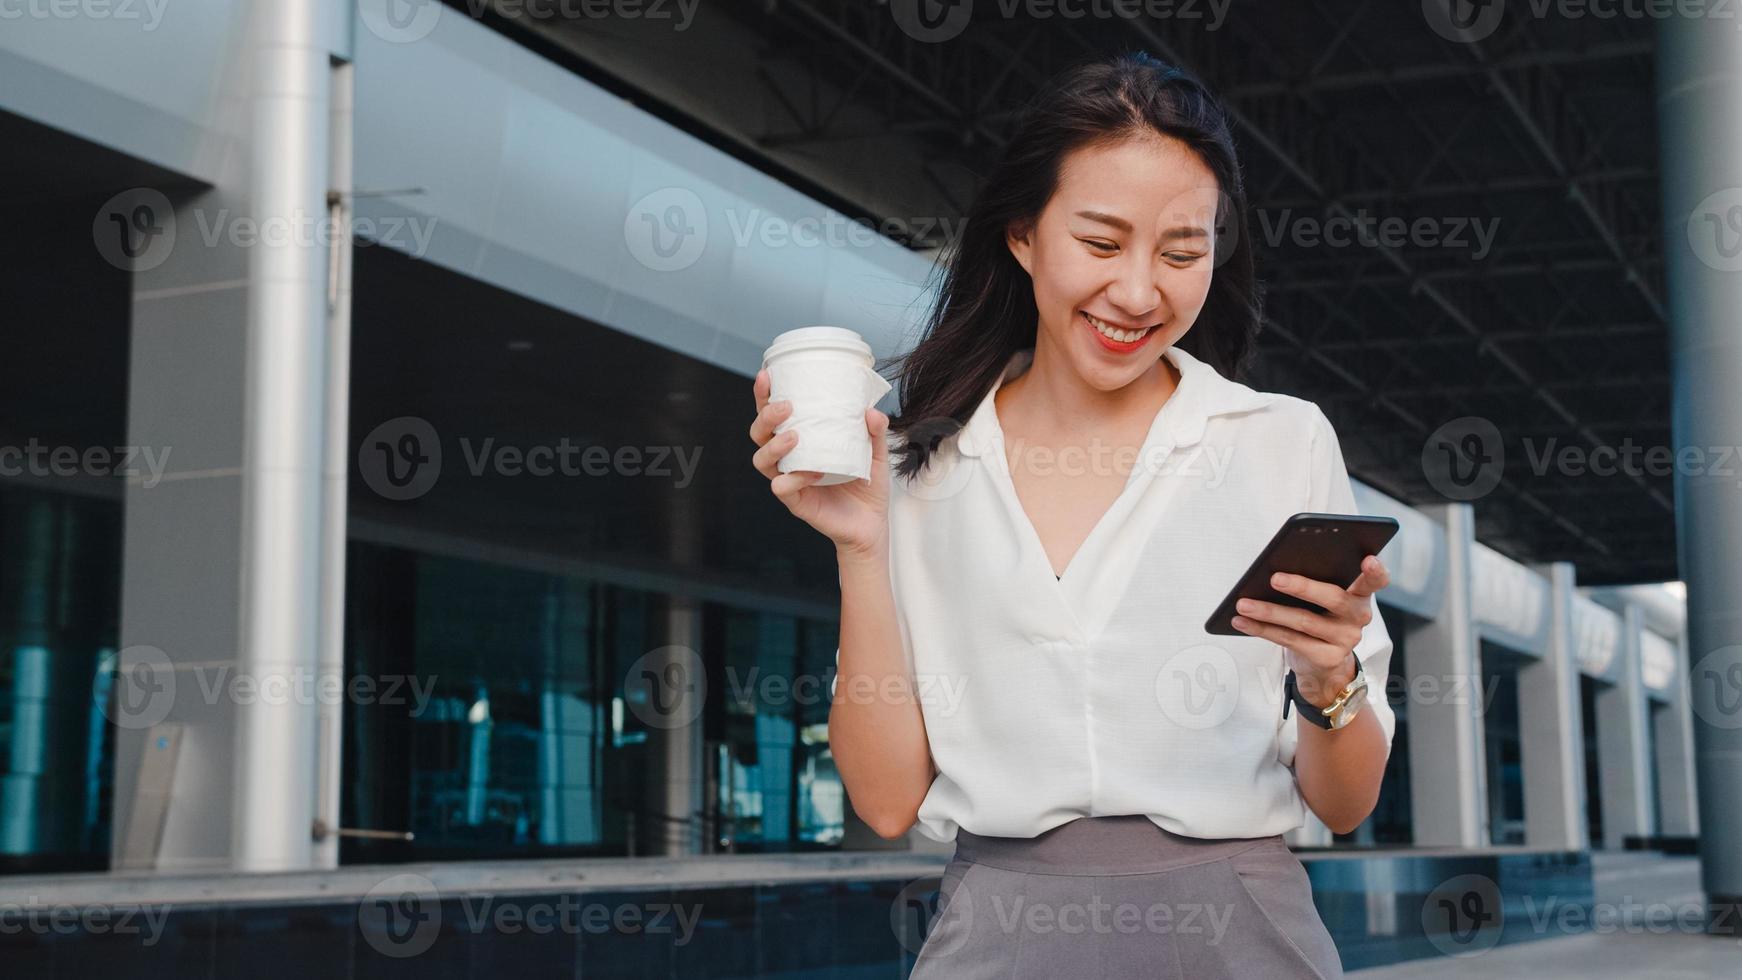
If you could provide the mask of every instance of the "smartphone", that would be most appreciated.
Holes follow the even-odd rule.
[[[1232,625],[1238,599],[1250,598],[1324,613],[1323,607],[1277,590],[1270,585],[1272,574],[1283,572],[1347,587],[1358,579],[1365,556],[1378,554],[1400,528],[1396,520],[1388,517],[1311,513],[1297,513],[1288,519],[1220,603],[1205,625],[1206,632],[1215,635],[1250,636]]]

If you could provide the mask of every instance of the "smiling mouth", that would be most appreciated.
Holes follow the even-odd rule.
[[[1156,324],[1140,330],[1128,330],[1112,326],[1083,311],[1079,311],[1087,323],[1105,339],[1115,344],[1124,345],[1136,344],[1144,339],[1160,325]]]

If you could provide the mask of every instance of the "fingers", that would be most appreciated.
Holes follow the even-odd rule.
[[[1249,616],[1237,616],[1234,620],[1235,627],[1252,636],[1268,640],[1293,651],[1318,667],[1328,668],[1341,664],[1354,645],[1342,646],[1327,641],[1317,636],[1270,622],[1261,622]]]
[[[778,469],[778,462],[797,444],[799,432],[795,429],[791,429],[767,440],[753,455],[752,462],[757,471],[770,480],[782,475]]]
[[[1388,586],[1390,580],[1388,571],[1381,560],[1375,554],[1364,558],[1361,575],[1347,591],[1352,595],[1361,597],[1370,596]]]
[[[794,471],[794,472],[776,475],[771,481],[771,489],[776,497],[791,510],[796,510],[800,493],[821,478],[823,474],[816,471]]]
[[[760,413],[768,401],[771,383],[767,369],[765,368],[758,371],[755,377],[753,385],[753,392],[756,411]]]
[[[1345,604],[1346,592],[1342,587],[1326,582],[1310,579],[1303,576],[1284,573],[1276,573],[1271,576],[1271,585],[1279,591],[1307,600],[1334,613]]]
[[[1330,650],[1347,652],[1359,643],[1362,635],[1362,628],[1354,619],[1253,599],[1241,599],[1236,607],[1241,617],[1257,625],[1277,628],[1315,643],[1327,645]]]
[[[868,408],[866,413],[867,427],[872,443],[873,474],[887,466],[887,448],[885,436],[888,429],[889,419],[886,414],[874,408]]]
[[[792,405],[788,399],[774,402],[765,402],[759,410],[749,429],[750,438],[759,446],[765,445],[773,435],[776,427],[789,417]]]

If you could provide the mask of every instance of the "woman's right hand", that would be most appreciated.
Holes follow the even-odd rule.
[[[823,487],[813,485],[823,474],[813,471],[779,472],[778,463],[797,443],[798,431],[790,429],[775,437],[774,429],[788,418],[791,410],[790,401],[769,402],[770,382],[766,368],[757,373],[753,388],[757,412],[749,434],[759,448],[752,457],[755,468],[770,480],[772,493],[794,514],[833,541],[838,552],[862,556],[878,555],[887,546],[889,483],[886,438],[889,417],[873,407],[865,410],[865,418],[872,445],[871,477]]]

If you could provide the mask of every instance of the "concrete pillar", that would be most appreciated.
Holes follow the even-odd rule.
[[[1575,572],[1570,562],[1555,562],[1536,569],[1548,579],[1551,591],[1549,647],[1545,657],[1527,662],[1517,673],[1522,753],[1526,844],[1533,847],[1578,851],[1590,846],[1582,804],[1585,797],[1579,666],[1572,624]]]
[[[265,236],[248,251],[247,345],[243,468],[241,670],[267,684],[282,678],[304,684],[318,672],[327,311],[328,251],[319,236],[275,243]],[[316,3],[311,0],[257,6],[249,183],[251,208],[264,227],[300,228],[328,216],[331,64]],[[240,871],[280,871],[314,867],[312,828],[316,814],[319,711],[314,699],[264,697],[240,705],[234,763],[235,823],[231,827],[234,866]]]
[[[1712,452],[1742,444],[1742,336],[1736,312],[1742,309],[1742,254],[1736,247],[1735,216],[1742,200],[1742,131],[1734,109],[1742,102],[1742,32],[1715,29],[1701,17],[1669,17],[1658,19],[1657,96],[1665,267],[1671,336],[1672,428],[1676,451]],[[1737,934],[1742,916],[1742,834],[1715,832],[1731,826],[1742,807],[1742,633],[1742,504],[1729,466],[1675,467],[1680,568],[1688,588],[1689,655],[1694,666],[1695,751],[1700,825],[1713,831],[1701,837],[1702,872],[1713,930]]]
[[[354,147],[354,65],[344,64],[333,67],[329,117],[330,191],[327,210],[333,226],[326,311],[327,339],[323,377],[324,391],[319,626],[317,661],[320,684],[342,688],[345,676],[345,626],[348,505],[351,345],[353,243],[352,238]],[[323,830],[314,844],[313,861],[320,868],[337,868],[339,863],[339,836],[329,831],[340,826],[344,759],[344,704],[336,699],[323,699],[318,706],[318,760],[316,818]]]
[[[318,661],[328,248],[318,230],[328,213],[331,60],[322,6],[310,0],[251,5],[224,46],[234,60],[212,68],[229,80],[230,100],[218,108],[219,125],[235,142],[213,150],[223,162],[212,189],[145,189],[97,221],[135,239],[122,255],[134,274],[128,441],[166,456],[163,479],[127,485],[118,694],[126,699],[117,719],[114,838],[118,864],[163,869],[299,870],[319,866],[311,832],[317,813],[319,700],[311,694]],[[182,734],[172,787],[140,787],[137,770],[155,725],[179,724]],[[170,794],[161,841],[152,854],[122,853],[135,794]]]
[[[122,605],[116,686],[113,845],[117,867],[213,871],[229,867],[236,704],[228,694],[236,675],[241,597],[240,546],[247,262],[245,252],[221,238],[208,248],[193,230],[221,214],[247,213],[240,193],[222,188],[150,204],[149,226],[175,230],[174,244],[162,264],[134,272],[129,380],[129,443],[166,454],[163,478],[157,482],[130,480],[125,488]],[[174,787],[141,787],[137,776],[153,726],[163,721],[183,725]],[[123,850],[138,792],[156,799],[172,789],[158,851],[134,854]]]
[[[664,644],[639,662],[646,673],[640,678],[629,678],[629,683],[644,687],[651,696],[662,700],[653,713],[643,716],[648,722],[646,796],[643,816],[638,825],[637,854],[676,856],[702,853],[701,831],[705,773],[703,715],[706,679],[701,658],[703,631],[701,602],[693,597],[668,594],[658,600],[664,614]]]
[[[1693,731],[1694,722],[1690,689],[1687,635],[1685,629],[1677,638],[1676,673],[1667,705],[1653,713],[1653,742],[1661,823],[1656,833],[1664,836],[1681,837],[1697,837],[1699,824],[1697,810],[1696,777]]]
[[[1650,755],[1648,737],[1648,709],[1641,671],[1641,632],[1644,627],[1640,608],[1629,603],[1623,612],[1616,670],[1616,683],[1602,686],[1596,697],[1598,759],[1600,764],[1604,847],[1611,850],[1622,850],[1626,836],[1648,836],[1653,834],[1650,791]]]
[[[1472,696],[1424,699],[1409,703],[1409,754],[1415,846],[1485,846],[1490,840],[1485,779],[1485,755],[1481,698]],[[1438,691],[1482,690],[1479,644],[1473,617],[1471,576],[1474,535],[1473,509],[1465,502],[1422,508],[1444,527],[1447,540],[1447,574],[1445,599],[1438,617],[1413,628],[1407,639],[1407,659],[1411,680],[1431,676]]]

